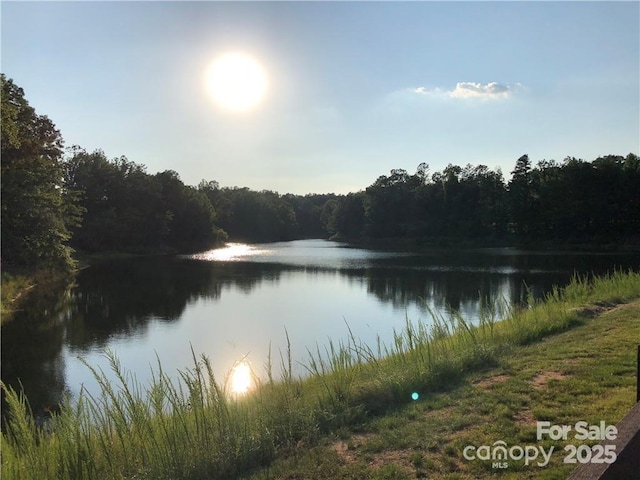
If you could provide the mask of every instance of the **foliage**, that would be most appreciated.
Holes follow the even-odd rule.
[[[434,243],[529,243],[537,241],[607,243],[636,242],[640,236],[640,161],[637,155],[599,157],[591,163],[568,156],[562,163],[542,160],[534,168],[527,154],[518,158],[508,184],[499,170],[491,171],[485,165],[447,166],[443,171],[430,174],[428,165],[422,162],[413,175],[400,168],[380,177],[365,190],[344,195],[324,194],[296,195],[234,187],[220,187],[216,181],[202,181],[197,188],[185,185],[172,169],[151,176],[144,167],[123,157],[108,159],[100,149],[90,153],[77,146],[71,148],[66,159],[62,160],[62,138],[48,117],[37,115],[25,99],[23,90],[2,75],[2,260],[5,266],[35,268],[41,266],[72,265],[68,244],[87,252],[142,252],[179,251],[210,247],[226,239],[259,242],[282,241],[301,238],[382,239],[402,238]]]
[[[293,208],[297,225],[297,238],[325,238],[333,232],[330,232],[327,224],[330,214],[331,205],[335,204],[337,196],[334,194],[308,194],[303,196],[290,194],[282,195],[283,200],[290,204]]]
[[[249,241],[273,241],[332,236],[348,240],[368,239],[405,238],[438,243],[457,242],[498,244],[546,241],[557,242],[621,243],[625,241],[636,242],[640,235],[640,194],[635,186],[640,183],[640,159],[632,152],[626,157],[610,155],[588,162],[570,157],[561,162],[541,160],[534,168],[527,154],[517,159],[510,181],[506,181],[500,169],[491,170],[485,165],[449,166],[430,175],[428,164],[420,164],[413,175],[402,169],[393,169],[388,176],[382,175],[363,191],[341,195],[282,195],[269,191],[253,191],[246,188],[221,188],[217,182],[201,182],[199,189],[205,193],[217,211],[219,223],[233,239]]]
[[[298,225],[295,212],[291,204],[276,192],[265,190],[259,192],[244,188],[220,188],[216,182],[208,182],[202,181],[199,188],[207,197],[216,210],[220,213],[219,219],[220,225],[229,235],[234,240],[262,242],[291,240],[298,237]]]
[[[331,227],[336,233],[349,237],[360,236],[365,228],[365,201],[367,197],[363,191],[356,193],[348,193],[345,197],[341,197],[335,206],[332,206],[331,216],[327,219],[327,225]]]
[[[216,213],[206,195],[197,189],[183,184],[176,172],[168,171],[152,175],[146,173],[144,166],[130,161],[124,156],[109,160],[101,150],[90,153],[76,146],[69,149],[67,158],[63,158],[63,141],[59,132],[47,117],[38,115],[25,99],[23,90],[2,75],[2,262],[5,267],[33,271],[43,268],[69,268],[73,266],[69,244],[90,253],[116,251],[141,252],[175,251],[210,247],[226,239],[226,233],[216,225]]]
[[[168,240],[169,244],[180,250],[219,243],[227,237],[226,233],[216,225],[216,212],[206,196],[196,188],[184,185],[175,171],[165,171],[155,175],[155,179],[160,185],[162,204],[162,211],[167,222]]]
[[[586,321],[577,308],[591,301],[603,302],[636,298],[640,295],[640,274],[617,272],[607,277],[591,280],[576,278],[565,289],[555,289],[544,301],[533,303],[527,309],[512,312],[504,321],[498,321],[498,310],[488,309],[478,325],[471,325],[458,313],[448,318],[434,317],[431,322],[407,323],[388,346],[379,341],[376,347],[364,345],[352,337],[345,343],[330,343],[327,349],[312,355],[308,365],[309,377],[303,380],[292,376],[290,350],[282,360],[281,382],[274,381],[269,358],[268,379],[245,397],[234,396],[214,377],[208,359],[194,357],[193,369],[182,372],[180,381],[173,380],[157,365],[152,384],[144,388],[122,369],[114,355],[108,357],[119,384],[111,384],[103,372],[92,370],[103,391],[98,398],[83,394],[74,403],[67,401],[44,425],[37,425],[30,413],[28,401],[21,393],[3,386],[9,406],[6,431],[2,435],[2,471],[8,477],[18,479],[28,478],[121,479],[233,478],[253,468],[269,463],[277,453],[290,450],[301,444],[314,444],[323,434],[361,423],[368,414],[384,413],[409,402],[413,391],[422,395],[447,388],[469,374],[493,365],[516,345],[531,343]]]
[[[198,190],[204,193],[216,210],[219,225],[228,233],[230,238],[234,240],[260,242],[283,241],[304,238],[326,238],[335,233],[335,207],[340,196],[333,194],[282,195],[268,190],[257,191],[246,188],[232,187],[221,188],[218,182],[202,180],[198,186]]]
[[[1,182],[2,198],[1,214],[2,230],[2,261],[5,266],[35,268],[47,266],[67,269],[74,266],[66,243],[70,236],[69,227],[79,225],[81,210],[76,206],[74,195],[64,188],[61,163],[63,139],[49,117],[38,115],[25,99],[24,91],[1,74],[2,100]]]
[[[542,238],[552,240],[577,240],[587,238],[620,242],[626,238],[636,238],[640,233],[640,210],[636,207],[640,206],[640,192],[637,187],[640,182],[640,170],[638,166],[638,157],[631,153],[626,157],[610,155],[588,162],[568,156],[562,163],[551,161],[542,161],[529,173],[530,181],[526,186],[530,205],[527,215],[513,219],[518,231],[525,231],[534,238]],[[510,193],[514,186],[510,184]]]
[[[108,160],[102,150],[88,153],[77,146],[70,150],[70,157],[66,159],[64,175],[66,188],[80,194],[82,207],[86,210],[82,227],[74,230],[73,245],[87,252],[120,251],[156,251],[169,249],[178,250],[210,246],[225,238],[223,233],[215,224],[215,211],[205,196],[195,188],[184,185],[175,171],[167,171],[152,175],[146,173],[144,166],[136,164],[123,157]]]
[[[517,159],[510,181],[506,183],[500,170],[491,171],[484,165],[462,167],[450,164],[442,171],[428,175],[428,166],[422,163],[413,175],[402,169],[392,169],[389,176],[381,176],[363,192],[339,197],[331,205],[331,219],[325,223],[330,232],[347,239],[369,238],[378,239],[402,237],[430,241],[447,240],[498,243],[516,242],[527,243],[540,241],[606,243],[637,242],[640,237],[640,159],[631,152],[627,157],[609,155],[590,162],[570,157],[561,162],[542,160],[534,168],[527,154]]]
[[[43,268],[33,271],[27,271],[16,273],[2,272],[0,294],[0,323],[4,326],[12,321],[16,312],[21,311],[24,319],[24,312],[28,312],[27,316],[34,310],[42,312],[42,303],[49,301],[50,306],[67,300],[65,291],[61,289],[61,285],[71,285],[75,272],[57,268]],[[15,348],[25,350],[24,342],[20,342],[16,345],[2,344],[3,353]],[[2,371],[2,378],[6,379],[11,367],[4,364]],[[25,342],[35,340],[34,335],[29,334],[25,336]],[[48,313],[53,317],[53,310],[47,309]],[[42,325],[41,318],[38,323]],[[51,340],[47,336],[47,341]]]
[[[31,279],[22,275],[12,275],[2,271],[2,287],[0,290],[0,321],[3,325],[10,320],[14,309],[18,301],[25,296],[25,294],[31,287],[33,285]]]

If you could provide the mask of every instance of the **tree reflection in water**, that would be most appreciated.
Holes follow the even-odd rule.
[[[394,322],[401,324],[409,308],[426,315],[429,309],[440,311],[459,310],[470,320],[477,316],[481,301],[505,300],[510,304],[522,304],[530,294],[539,298],[554,285],[566,283],[574,273],[602,273],[613,268],[640,268],[639,255],[538,254],[506,249],[465,251],[436,251],[419,254],[392,254],[345,248],[324,240],[263,245],[249,248],[235,246],[225,254],[229,261],[218,261],[212,256],[175,257],[163,256],[113,260],[96,264],[79,272],[74,282],[34,293],[25,307],[2,331],[2,380],[18,389],[20,379],[35,411],[58,403],[65,392],[76,392],[80,385],[68,385],[69,364],[78,355],[85,355],[116,344],[119,339],[136,344],[164,325],[173,329],[166,335],[172,343],[152,347],[158,350],[172,345],[189,343],[214,331],[218,338],[207,338],[208,344],[219,346],[238,339],[231,336],[251,333],[266,348],[273,338],[281,339],[284,334],[281,323],[307,335],[298,348],[325,344],[328,338],[338,336],[335,325],[359,321],[377,331],[389,331]],[[231,384],[239,391],[248,387],[242,366],[235,368],[239,379]],[[147,370],[153,358],[145,359],[139,367]],[[190,330],[181,329],[183,323],[192,323]],[[379,315],[375,318],[353,319],[369,315]],[[265,362],[265,358],[252,358],[257,363]],[[245,310],[249,303],[254,304],[254,310]],[[248,312],[242,319],[239,312]],[[262,355],[255,349],[252,355]],[[180,368],[188,367],[188,360]]]

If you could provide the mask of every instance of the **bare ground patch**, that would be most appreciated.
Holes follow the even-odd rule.
[[[614,304],[609,308],[607,308],[605,313],[615,312],[616,311],[621,309],[638,307],[636,306],[640,305],[640,300],[635,300],[635,301],[624,303]]]
[[[640,300],[636,300],[632,302],[615,303],[609,302],[600,302],[577,309],[579,315],[589,318],[593,318],[598,317],[604,314],[616,311],[620,309],[637,306],[640,302]]]
[[[369,463],[369,467],[378,468],[388,464],[394,464],[402,467],[411,470],[410,452],[406,450],[388,450],[383,452],[377,453]]]
[[[473,383],[475,387],[486,389],[492,387],[492,386],[503,382],[511,377],[508,375],[501,374],[476,381]]]
[[[540,389],[546,387],[547,383],[551,380],[565,380],[569,376],[559,372],[552,371],[548,371],[537,375],[532,379],[530,383],[534,386],[534,388]]]
[[[533,414],[533,412],[529,409],[522,409],[514,416],[514,420],[519,424],[526,427],[535,426],[536,424],[536,419]]]
[[[355,449],[359,448],[367,443],[371,437],[371,435],[353,435],[348,441],[340,440],[334,443],[331,448],[335,450],[339,457],[347,464],[353,463],[356,461],[355,454]]]
[[[591,305],[577,309],[576,310],[579,315],[588,318],[594,318],[614,309],[615,308],[615,304],[598,303],[598,304]]]
[[[345,464],[352,464],[364,460],[368,466],[373,469],[378,469],[389,464],[393,464],[410,473],[414,470],[411,459],[412,450],[395,449],[385,450],[380,452],[364,454],[357,451],[368,443],[373,435],[354,435],[347,441],[341,440],[334,443],[331,447],[338,455]]]

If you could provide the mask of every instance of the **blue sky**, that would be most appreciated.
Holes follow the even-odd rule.
[[[352,2],[232,2],[1,2],[2,31],[1,70],[21,87],[38,113],[48,115],[60,129],[67,146],[78,145],[90,151],[101,148],[109,158],[123,155],[146,166],[149,174],[173,168],[187,184],[196,185],[201,179],[216,180],[223,186],[241,186],[295,193],[343,193],[363,189],[394,167],[414,172],[419,163],[428,162],[432,173],[450,164],[484,164],[508,174],[524,152],[534,161],[574,156],[589,160],[605,154],[640,153],[640,2]],[[268,75],[268,90],[263,102],[248,112],[228,112],[215,105],[206,93],[203,74],[213,59],[228,51],[244,52],[260,62]]]

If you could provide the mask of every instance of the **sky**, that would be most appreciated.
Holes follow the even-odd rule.
[[[67,146],[78,145],[90,152],[100,148],[110,158],[123,156],[146,167],[149,174],[174,169],[186,185],[196,185],[202,180],[215,180],[221,185],[299,194],[359,192],[396,167],[412,173],[425,161],[433,174],[449,165],[482,164],[501,169],[507,179],[520,155],[528,154],[533,163],[570,156],[590,160],[606,154],[640,154],[640,2],[66,2],[1,2],[1,71],[25,91],[26,98],[39,114],[48,116],[61,132]],[[206,73],[213,60],[230,51],[248,55],[261,65],[268,80],[263,100],[246,111],[230,111],[216,104],[207,90]]]

